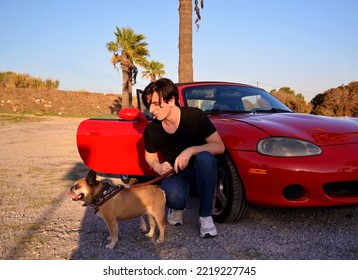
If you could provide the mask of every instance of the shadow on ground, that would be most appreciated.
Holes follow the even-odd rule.
[[[50,204],[45,206],[38,206],[42,208],[41,209],[40,215],[36,216],[36,220],[29,217],[26,210],[19,218],[29,221],[25,224],[27,229],[24,229],[23,233],[18,236],[16,241],[16,245],[13,246],[4,254],[3,259],[23,259],[25,252],[29,250],[29,244],[35,240],[42,240],[40,237],[44,229],[43,229],[46,224],[49,224],[56,220],[55,215],[57,211],[63,204],[65,199],[69,199],[66,195],[69,189],[64,189],[55,197],[53,197]],[[84,174],[88,168],[82,163],[76,163],[72,169],[65,175],[63,179],[72,183],[74,179],[78,178],[79,174]],[[41,252],[36,252],[41,258]]]

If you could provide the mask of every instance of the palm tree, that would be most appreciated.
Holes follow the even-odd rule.
[[[153,61],[153,60],[149,62],[145,66],[146,71],[142,71],[142,77],[148,78],[150,77],[152,82],[156,81],[158,77],[159,78],[163,78],[162,77],[165,73],[164,69],[163,71],[164,66],[165,65],[157,61]]]
[[[179,0],[179,63],[178,72],[179,82],[193,82],[193,69],[192,46],[192,13],[193,9],[192,0]],[[204,0],[200,0],[200,8],[199,5],[199,0],[194,0],[195,6],[196,17],[195,24],[199,30],[199,26],[198,22],[201,20],[200,9],[204,9]]]
[[[138,71],[136,64],[140,66],[145,66],[146,62],[146,57],[149,56],[149,52],[147,48],[147,44],[144,40],[145,36],[141,34],[137,34],[130,28],[122,28],[116,27],[116,31],[114,32],[116,39],[115,41],[111,41],[106,44],[108,51],[113,53],[111,61],[118,72],[120,67],[122,71],[123,82],[122,80],[122,108],[131,107],[132,105],[132,85],[136,83],[136,76]]]

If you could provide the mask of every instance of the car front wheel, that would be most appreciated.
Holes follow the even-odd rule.
[[[216,190],[215,196],[214,203],[213,217],[216,222],[223,222],[227,223],[240,221],[245,218],[247,214],[249,209],[249,205],[246,200],[244,188],[238,172],[234,163],[228,154],[226,153],[217,157],[218,174]]]

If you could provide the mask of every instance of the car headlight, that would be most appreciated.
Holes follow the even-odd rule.
[[[321,149],[316,145],[309,142],[297,139],[292,138],[280,137],[269,137],[271,138],[266,138],[259,141],[257,147],[257,151],[262,154],[270,156],[285,157],[289,157],[310,156],[317,155],[321,153]]]

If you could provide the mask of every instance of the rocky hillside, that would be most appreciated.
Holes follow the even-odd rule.
[[[113,94],[106,94],[85,92],[73,91],[49,90],[22,89],[12,88],[6,88],[2,87],[0,90],[0,113],[45,115],[50,115],[76,117],[93,117],[103,115],[117,114],[120,103],[119,95]]]

